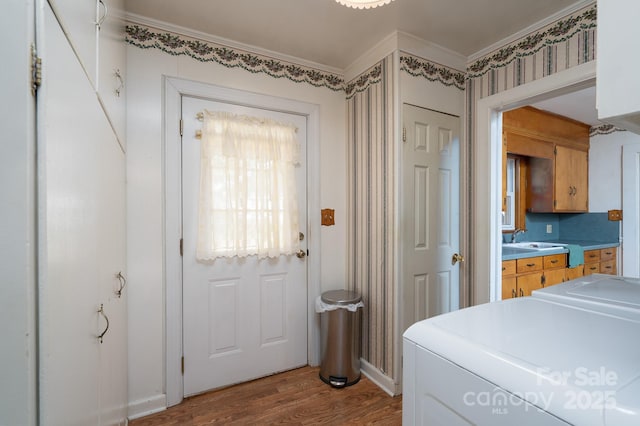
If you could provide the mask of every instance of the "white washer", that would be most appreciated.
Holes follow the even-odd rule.
[[[640,424],[640,310],[633,305],[640,299],[640,287],[637,280],[592,277],[579,283],[572,281],[536,293],[531,297],[513,299],[481,305],[442,315],[414,324],[404,333],[403,424],[436,425],[476,424],[481,425],[636,425]],[[604,282],[613,283],[608,292]]]

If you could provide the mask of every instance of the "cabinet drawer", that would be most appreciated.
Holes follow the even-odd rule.
[[[565,254],[557,254],[555,255],[544,256],[543,261],[543,265],[544,269],[564,268],[566,267],[567,255]]]
[[[566,279],[569,280],[575,279],[584,276],[584,271],[585,265],[581,265],[573,268],[567,268],[566,271]]]
[[[584,266],[584,275],[588,275],[601,272],[600,271],[600,263],[586,263]]]
[[[517,273],[522,273],[527,272],[538,271],[543,269],[543,257],[533,257],[531,258],[527,258],[517,259],[517,263],[516,267]]]
[[[516,272],[516,260],[508,260],[502,262],[502,274],[503,276],[508,275],[514,275]]]
[[[605,274],[617,275],[617,273],[616,260],[607,260],[609,261],[604,261],[600,263],[600,273]]]
[[[588,250],[584,252],[584,260],[585,264],[590,263],[599,262],[601,253],[600,254],[600,249],[595,249],[597,250]]]
[[[600,250],[600,260],[603,261],[613,260],[616,259],[616,248],[605,248]]]

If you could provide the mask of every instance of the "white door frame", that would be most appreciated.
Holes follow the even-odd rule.
[[[470,257],[473,267],[471,304],[475,305],[497,300],[497,283],[499,278],[501,258],[501,190],[499,184],[501,180],[501,112],[595,85],[596,60],[589,62],[552,75],[482,99],[477,102],[476,115],[473,166],[473,196],[474,216],[471,223],[473,228]]]
[[[166,375],[165,379],[166,405],[170,407],[182,401],[184,393],[181,370],[182,344],[182,259],[179,252],[182,225],[181,208],[181,138],[180,133],[181,101],[182,95],[213,99],[217,101],[307,116],[307,173],[308,247],[309,251],[307,283],[308,287],[307,314],[308,339],[307,348],[309,365],[317,365],[320,359],[319,348],[319,329],[315,316],[315,299],[320,293],[320,184],[319,113],[320,109],[318,105],[171,77],[164,77],[164,108],[163,163],[164,185],[163,191],[164,233],[165,325],[165,361]]]

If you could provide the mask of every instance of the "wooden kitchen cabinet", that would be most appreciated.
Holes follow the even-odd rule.
[[[583,123],[530,107],[525,107],[503,113],[503,140],[507,139],[507,153],[525,156],[528,160],[528,168],[526,190],[526,210],[532,212],[588,212],[588,159],[590,126]]]
[[[542,256],[503,261],[502,266],[502,299],[529,296],[532,291],[543,288],[547,286],[558,284],[566,281],[566,254],[558,254],[554,255]]]
[[[554,182],[554,189],[555,199],[553,207],[555,211],[588,211],[588,153],[585,151],[562,146],[556,146]]]
[[[585,251],[584,256],[585,261],[584,270],[584,275],[588,275],[596,273],[608,274],[613,275],[617,275],[617,248],[613,247],[611,248],[597,249]]]

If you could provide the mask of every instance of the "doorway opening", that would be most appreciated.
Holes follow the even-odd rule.
[[[472,280],[472,305],[500,300],[501,284],[502,231],[502,170],[502,112],[593,86],[595,82],[596,65],[593,61],[530,83],[482,99],[477,102],[475,132],[476,153],[474,160],[472,180],[476,182],[472,191],[477,195],[474,199],[474,210],[473,227],[476,231],[472,243],[472,261],[474,266]]]

